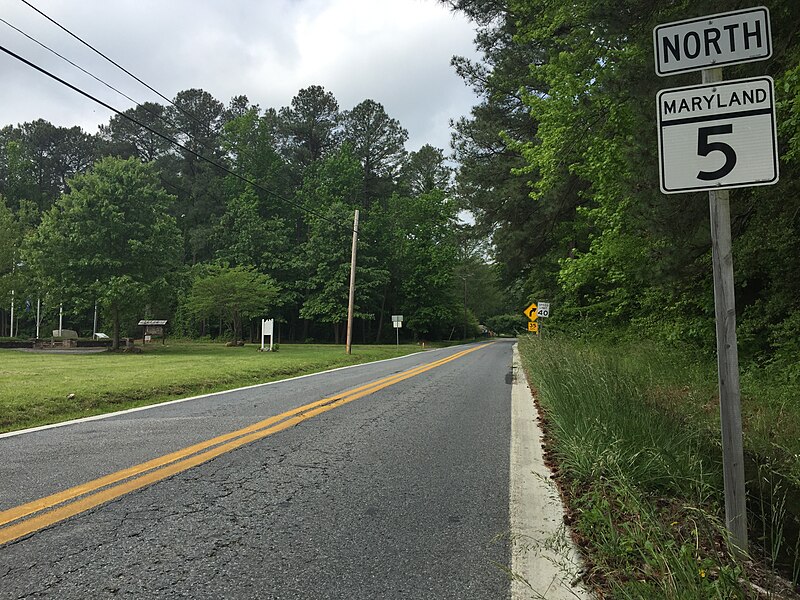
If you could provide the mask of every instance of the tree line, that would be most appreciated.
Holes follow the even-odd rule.
[[[408,337],[438,339],[477,334],[479,321],[503,311],[493,270],[461,221],[444,151],[427,144],[413,152],[406,151],[407,131],[376,101],[368,99],[343,112],[333,94],[318,85],[300,90],[287,107],[263,109],[241,95],[225,105],[203,89],[182,90],[169,105],[148,102],[125,112],[148,129],[116,114],[94,134],[40,120],[0,129],[0,296],[3,300],[0,336],[7,335],[12,292],[16,301],[17,335],[33,335],[36,303],[44,305],[43,330],[53,325],[60,306],[72,327],[91,333],[92,306],[98,304],[103,328],[113,328],[114,338],[134,334],[138,318],[168,318],[178,335],[248,337],[260,317],[273,317],[281,324],[283,340],[340,341],[346,319],[353,210],[361,210],[357,279],[355,339],[364,343],[395,339],[390,316],[403,313]]]
[[[655,76],[652,34],[655,25],[744,8],[737,0],[655,2],[648,0],[577,0],[566,4],[544,0],[452,0],[446,3],[470,17],[478,27],[477,41],[483,60],[454,59],[454,67],[482,98],[471,114],[455,123],[454,151],[461,166],[457,174],[457,194],[476,217],[475,234],[491,239],[502,284],[512,305],[525,306],[527,301],[550,299],[554,312],[549,322],[587,335],[623,332],[685,342],[713,353],[715,336],[708,203],[705,192],[664,196],[659,189],[655,94],[661,89],[701,83],[699,72],[663,78]],[[768,75],[775,79],[780,175],[778,185],[731,190],[735,277],[740,354],[747,365],[777,365],[797,374],[800,321],[800,140],[800,43],[796,26],[800,19],[800,4],[792,0],[763,1],[770,11],[774,51],[770,60],[725,67],[725,80]]]

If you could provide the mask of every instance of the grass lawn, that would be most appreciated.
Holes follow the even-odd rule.
[[[338,367],[399,356],[419,351],[417,345],[354,346],[352,355],[346,355],[343,346],[306,345],[281,345],[279,352],[263,353],[257,351],[258,346],[226,347],[220,343],[172,342],[167,345],[152,344],[141,354],[107,353],[70,355],[21,352],[14,350],[0,350],[0,432],[4,432],[124,409],[215,391],[277,380]]]

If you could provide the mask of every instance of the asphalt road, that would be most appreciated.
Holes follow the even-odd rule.
[[[262,598],[267,599],[364,598],[500,599],[509,597],[509,454],[511,382],[511,342],[500,341],[321,413],[162,480],[0,546],[0,598]],[[0,439],[0,512],[238,429],[298,407],[463,351],[462,346],[184,402],[82,423]]]

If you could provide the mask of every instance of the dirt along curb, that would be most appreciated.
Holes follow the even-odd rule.
[[[512,600],[538,598],[550,600],[573,599],[589,599],[593,597],[579,582],[582,567],[579,554],[571,539],[564,522],[564,508],[550,470],[544,463],[542,444],[542,432],[537,422],[537,414],[533,398],[521,364],[517,344],[513,346],[512,421],[510,468],[510,495]]]

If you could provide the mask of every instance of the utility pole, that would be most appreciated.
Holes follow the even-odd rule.
[[[357,243],[358,237],[359,211],[355,209],[352,244],[351,259],[350,287],[349,290],[348,315],[346,343],[346,354],[351,354],[352,342],[352,331],[354,307],[356,268]]]
[[[467,313],[467,279],[473,275],[473,274],[458,275],[463,280],[464,284],[464,290],[463,313],[463,339],[466,340],[467,338],[467,326],[468,322]]]
[[[464,285],[464,334],[463,336],[466,341],[467,337],[467,277],[465,276],[463,277]]]
[[[15,290],[12,288],[11,295],[10,320],[10,326],[9,337],[14,337],[15,333],[14,323],[15,309]],[[13,275],[15,271],[16,267],[16,253],[13,257],[12,270],[12,282],[13,280]]]
[[[15,298],[15,290],[12,290],[11,293],[10,319],[10,333],[9,337],[13,338],[15,333],[14,330],[14,320]]]

